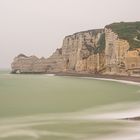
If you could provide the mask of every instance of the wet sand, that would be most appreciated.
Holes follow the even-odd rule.
[[[120,75],[115,75],[111,74],[113,75],[105,74],[100,74],[96,73],[98,74],[91,73],[87,73],[73,72],[55,72],[57,73],[53,72],[52,73],[50,72],[29,72],[29,73],[27,72],[25,73],[19,73],[22,74],[53,74],[57,76],[70,76],[83,77],[87,77],[100,78],[111,79],[120,80],[131,81],[136,82],[140,82],[140,76],[134,76]],[[15,74],[17,73],[13,73],[12,72],[10,73]]]
[[[71,76],[82,77],[86,77],[101,78],[109,79],[122,80],[136,82],[140,82],[140,76],[131,76],[117,75],[111,75],[103,74],[105,75],[101,74],[96,74],[82,73],[57,73],[54,75],[61,76]]]

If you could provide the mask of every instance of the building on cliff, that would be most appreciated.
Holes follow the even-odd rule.
[[[126,23],[123,22],[119,23],[115,23],[108,25],[103,29],[98,29],[80,32],[64,37],[62,48],[58,49],[47,59],[43,58],[40,59],[34,56],[28,57],[22,54],[15,58],[12,64],[12,73],[52,73],[65,72],[70,73],[74,72],[81,73],[95,73],[108,74],[131,75],[140,75],[140,22],[130,22]]]

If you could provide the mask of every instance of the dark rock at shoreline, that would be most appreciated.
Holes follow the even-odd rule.
[[[134,117],[130,118],[126,118],[123,120],[129,120],[140,121],[140,117]]]

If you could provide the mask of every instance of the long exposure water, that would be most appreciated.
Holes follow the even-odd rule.
[[[98,80],[89,78],[68,77],[64,77],[45,75],[13,75],[5,71],[1,71],[0,74],[0,140],[119,140],[136,140],[140,139],[140,122],[138,121],[123,120],[122,118],[124,118],[136,116],[140,116],[140,86],[110,81]]]

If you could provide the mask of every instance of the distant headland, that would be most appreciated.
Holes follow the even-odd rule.
[[[68,73],[87,74],[100,74],[115,75],[136,76],[140,76],[140,22],[122,22],[118,23],[113,23],[107,26],[103,29],[95,29],[76,33],[72,35],[67,36],[64,38],[62,48],[57,49],[49,58],[38,58],[35,56],[31,56],[29,57],[23,54],[21,54],[14,58],[14,60],[11,65],[12,69],[12,73],[65,73],[70,74]]]

